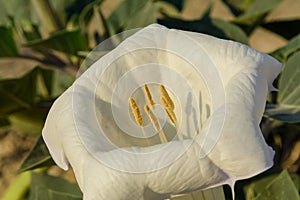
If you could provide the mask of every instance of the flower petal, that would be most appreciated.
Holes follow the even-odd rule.
[[[114,50],[93,64],[55,103],[49,113],[43,132],[43,136],[54,160],[61,168],[66,169],[69,161],[73,168],[79,185],[84,194],[84,199],[163,199],[172,194],[179,194],[229,183],[232,187],[235,181],[253,176],[271,167],[274,153],[265,142],[258,126],[263,113],[267,94],[272,88],[272,82],[281,70],[281,64],[269,56],[238,43],[219,39],[201,34],[167,29],[158,25],[151,25],[138,32],[126,40]],[[170,86],[181,103],[176,105],[183,110],[176,113],[183,116],[180,121],[183,125],[180,133],[188,135],[197,131],[199,127],[193,127],[193,122],[197,122],[201,111],[201,130],[195,139],[191,138],[180,141],[174,141],[149,147],[133,147],[137,140],[123,136],[125,131],[120,129],[113,115],[114,109],[126,111],[128,107],[128,90],[117,90],[118,83],[124,88],[132,87],[131,82],[119,82],[129,71],[132,82],[139,85],[142,81],[149,82],[154,78]],[[127,112],[119,112],[124,126],[131,123]],[[140,76],[138,69],[146,70],[148,76]],[[133,132],[139,132],[138,127],[131,126]]]

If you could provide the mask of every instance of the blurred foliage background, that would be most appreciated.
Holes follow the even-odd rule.
[[[237,200],[267,199],[299,199],[300,183],[299,175],[300,157],[300,24],[300,1],[284,0],[122,0],[0,0],[0,139],[0,195],[4,200],[25,199],[82,199],[82,195],[75,182],[72,171],[64,172],[55,167],[46,147],[40,137],[41,130],[48,111],[55,100],[76,78],[79,69],[89,51],[102,41],[122,31],[144,27],[152,23],[157,23],[173,28],[203,33],[240,42],[271,55],[283,63],[283,71],[274,84],[280,91],[269,96],[261,126],[266,141],[276,150],[275,165],[269,170],[253,178],[237,182],[235,190]],[[225,199],[230,199],[231,195],[229,187],[224,185]]]

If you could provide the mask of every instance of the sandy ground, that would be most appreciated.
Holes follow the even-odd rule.
[[[8,132],[1,130],[0,131],[0,197],[4,194],[5,190],[16,177],[16,172],[20,166],[23,160],[29,152],[33,145],[37,137],[22,134],[14,131]],[[270,52],[281,46],[285,45],[287,41],[283,38],[262,28],[259,28],[254,31],[249,40],[249,44],[254,48],[263,52]],[[298,8],[300,8],[300,1],[289,0],[285,0],[265,19],[268,21],[276,21],[276,20],[300,18],[300,13]],[[190,20],[199,18],[203,13],[209,4],[210,0],[188,0],[182,14],[182,17]],[[214,4],[213,5],[212,16],[228,20],[232,19],[233,16],[220,0],[213,0]],[[107,16],[115,7],[120,0],[115,0],[113,1],[105,1],[102,8],[104,15]],[[50,174],[59,176],[63,174],[69,179],[75,181],[71,170],[65,173],[60,170],[56,167],[50,170]],[[22,73],[15,69],[12,72],[10,68],[9,69],[0,71],[0,74],[6,73],[9,78],[9,73]]]
[[[12,131],[9,132],[7,131],[0,130],[0,150],[1,148],[0,155],[0,196],[15,177],[16,176],[16,172],[19,168],[22,162],[25,157],[29,152],[37,137],[25,135],[24,134]]]

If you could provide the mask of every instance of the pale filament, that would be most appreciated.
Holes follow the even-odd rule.
[[[144,108],[145,111],[153,125],[155,129],[158,133],[161,141],[161,143],[167,143],[168,141],[161,127],[157,118],[153,112],[151,110],[148,105],[145,105]]]

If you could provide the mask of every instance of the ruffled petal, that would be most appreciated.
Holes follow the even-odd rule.
[[[59,117],[61,113],[67,112],[67,113],[71,114],[71,109],[69,108],[70,104],[70,99],[68,99],[64,98],[70,94],[67,91],[57,99],[52,106],[49,112],[45,123],[43,128],[42,135],[43,138],[48,148],[53,159],[58,166],[67,171],[69,167],[69,163],[67,158],[65,154],[63,144],[64,142],[61,137],[63,134],[64,129],[62,129],[58,128],[59,124],[62,123],[69,123],[66,121],[60,121]]]
[[[62,169],[67,169],[68,163],[72,165],[79,185],[84,194],[84,199],[163,199],[172,194],[180,194],[225,184],[233,185],[235,181],[253,176],[272,166],[274,153],[265,142],[260,130],[259,125],[264,109],[267,94],[272,88],[272,82],[281,70],[281,64],[269,56],[238,43],[219,39],[201,34],[168,29],[158,25],[151,25],[134,34],[115,49],[92,65],[55,103],[49,113],[43,132],[43,136],[54,160]],[[140,134],[140,129],[132,121],[128,114],[128,99],[135,86],[145,83],[151,83],[152,79],[168,86],[177,97],[176,113],[182,126],[179,132],[187,139],[146,147],[134,146],[139,141],[125,135],[127,129],[134,134]],[[139,95],[135,95],[141,105],[147,101]],[[191,137],[195,132],[200,132],[195,138]],[[140,69],[144,70],[145,76],[141,76]],[[116,118],[121,120],[119,125]]]

